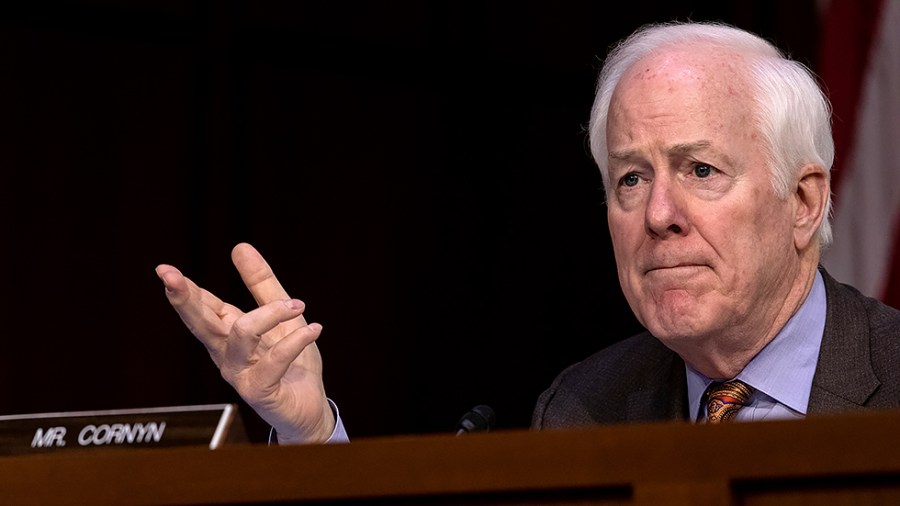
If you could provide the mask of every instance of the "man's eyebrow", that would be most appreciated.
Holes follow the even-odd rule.
[[[676,144],[669,149],[669,153],[680,155],[686,155],[700,151],[707,150],[712,147],[712,142],[707,140],[700,140],[693,142]]]
[[[708,140],[699,140],[693,142],[676,144],[666,149],[667,153],[682,156],[710,149],[712,146],[712,142]],[[641,157],[641,150],[635,149],[627,149],[629,150],[611,151],[607,154],[610,160],[620,160],[627,161],[639,158]]]
[[[637,150],[625,150],[621,151],[608,151],[608,158],[612,160],[630,160],[637,157]]]

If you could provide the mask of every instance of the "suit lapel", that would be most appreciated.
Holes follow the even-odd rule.
[[[808,410],[809,414],[817,414],[850,410],[862,407],[867,400],[880,384],[872,369],[870,350],[869,321],[865,310],[860,300],[828,274],[824,269],[820,269],[825,283],[827,298],[827,311],[825,328],[818,361],[810,395]]]
[[[685,364],[679,356],[658,342],[658,348],[654,360],[659,366],[652,369],[651,377],[642,383],[642,388],[633,390],[629,393],[626,403],[626,421],[633,422],[672,420],[683,420],[688,419],[688,409]]]

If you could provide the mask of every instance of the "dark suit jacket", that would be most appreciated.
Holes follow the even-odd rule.
[[[539,398],[532,419],[532,427],[539,429],[574,427],[595,424],[632,423],[689,419],[685,366],[681,358],[648,333],[644,332],[612,345],[565,369]],[[860,293],[856,289],[838,282],[820,267],[825,284],[827,303],[826,323],[809,401],[808,416],[869,408],[900,408],[900,312]]]

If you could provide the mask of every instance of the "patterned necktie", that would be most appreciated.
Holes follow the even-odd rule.
[[[707,391],[706,397],[707,411],[707,423],[718,423],[732,420],[736,415],[738,410],[747,403],[754,390],[753,388],[738,380],[734,380],[723,383],[715,383],[711,384]]]

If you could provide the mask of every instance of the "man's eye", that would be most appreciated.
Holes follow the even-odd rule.
[[[633,173],[629,173],[631,174],[627,174],[620,179],[620,184],[631,187],[635,186],[639,183],[639,179],[637,175]]]
[[[694,166],[693,173],[699,178],[706,178],[710,176],[715,169],[711,166],[706,164],[699,164]]]

